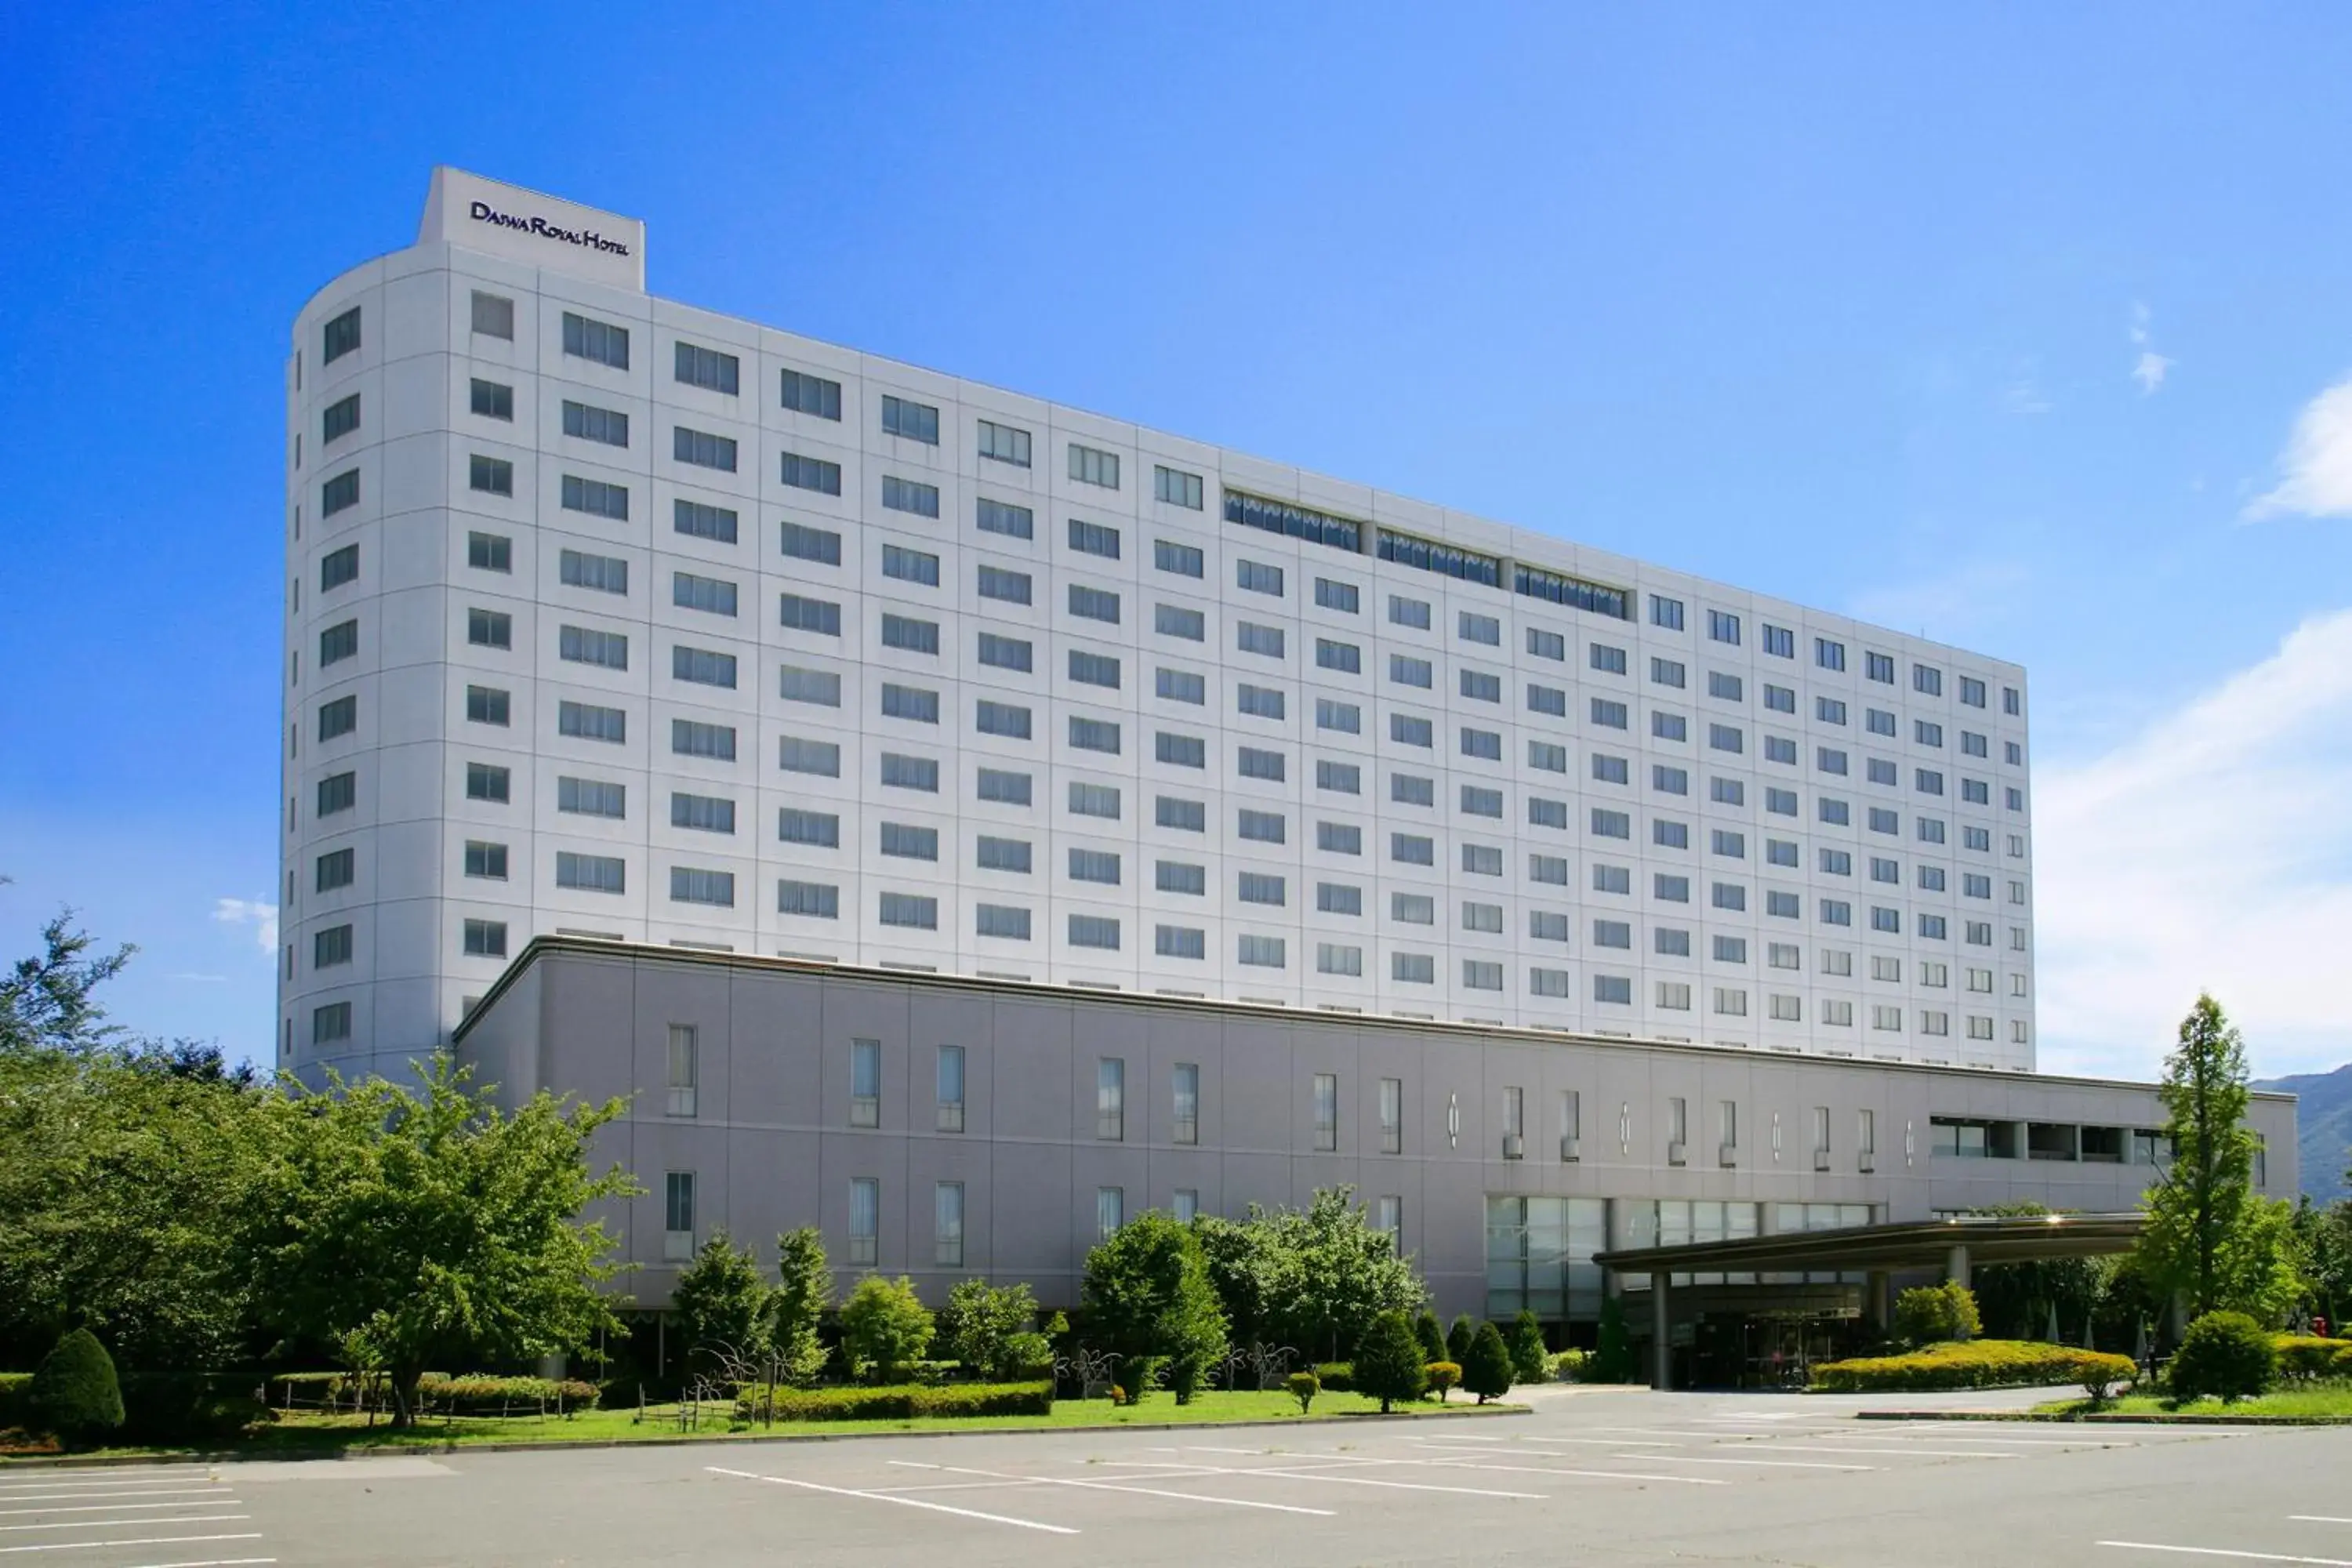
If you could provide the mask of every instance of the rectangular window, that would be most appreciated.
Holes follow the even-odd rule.
[[[1160,502],[1197,510],[1203,510],[1203,481],[1202,476],[1161,466],[1155,466],[1155,498]],[[1113,467],[1113,485],[1116,485],[1116,458]]]
[[[1067,942],[1071,947],[1111,951],[1118,951],[1120,944],[1119,921],[1114,918],[1071,914],[1067,923]]]
[[[841,605],[837,603],[809,598],[791,593],[780,595],[780,624],[783,628],[837,637],[841,635]]]
[[[780,879],[778,890],[778,913],[786,915],[831,920],[838,919],[838,889],[835,886]]]
[[[982,419],[978,422],[978,454],[981,458],[1024,468],[1031,468],[1032,434],[1027,430]]]
[[[559,702],[558,735],[618,744],[626,742],[626,710],[620,709],[564,700]]]
[[[790,369],[781,371],[781,406],[784,409],[837,422],[841,417],[841,387],[838,382]]]
[[[1844,645],[1841,642],[1818,637],[1815,640],[1817,667],[1834,671],[1843,671],[1846,668]]]
[[[977,500],[975,525],[981,531],[1024,540],[1034,538],[1034,513],[1031,509],[983,498]]]
[[[1067,589],[1067,605],[1070,616],[1117,625],[1120,620],[1120,597],[1116,592],[1072,583]]]
[[[467,775],[467,796],[470,799],[503,803],[509,799],[509,769],[480,763],[468,763]]]
[[[354,393],[327,406],[322,413],[321,447],[331,444],[335,440],[356,430],[360,423],[360,395]]]
[[[356,468],[325,480],[321,488],[320,510],[321,518],[331,517],[344,510],[357,505],[360,499],[360,475]]]
[[[1315,592],[1315,603],[1318,607],[1352,615],[1360,613],[1360,595],[1355,584],[1325,578],[1317,578]]]
[[[314,1046],[350,1039],[352,1033],[352,1004],[346,1001],[326,1005],[314,1009],[312,1016],[311,1041]]]
[[[678,534],[732,545],[738,541],[739,517],[735,510],[679,499],[674,502],[674,531]],[[790,542],[795,526],[787,522],[784,526],[786,541],[785,554],[795,553]],[[833,552],[827,563],[839,564],[838,535],[831,535],[834,542]]]
[[[836,814],[787,807],[779,810],[779,838],[781,842],[831,848],[838,847],[840,840],[840,816]]]
[[[886,613],[882,617],[880,634],[882,646],[936,658],[940,649],[940,629],[937,622]]]
[[[738,395],[740,362],[737,356],[713,349],[700,347],[680,341],[675,343],[675,379],[677,383],[731,395]]]
[[[623,448],[629,446],[629,417],[625,412],[585,405],[567,399],[562,403],[562,432],[567,437]]]
[[[564,813],[597,816],[618,820],[625,818],[625,785],[621,783],[558,776],[558,811]]]
[[[625,863],[621,858],[593,856],[567,851],[559,851],[556,858],[556,884],[559,888],[614,894],[625,893]]]
[[[318,710],[318,740],[322,742],[355,731],[357,722],[357,697],[352,693],[321,704]]]
[[[731,689],[737,686],[737,660],[734,655],[681,645],[673,645],[673,679]]]
[[[780,455],[780,480],[785,486],[838,497],[841,493],[842,473],[839,463],[786,451]]]
[[[514,337],[515,301],[510,298],[496,295],[475,289],[471,293],[470,320],[473,333],[511,342]]]
[[[1068,450],[1068,470],[1071,480],[1116,490],[1120,488],[1119,458],[1117,454],[1071,442]]]
[[[738,587],[733,582],[706,577],[684,572],[674,572],[673,576],[673,605],[677,607],[731,617],[738,614]]]
[[[563,509],[621,521],[629,521],[629,489],[624,485],[583,479],[579,476],[566,474],[561,477],[560,503]]]
[[[878,1259],[878,1233],[880,1205],[879,1182],[874,1178],[854,1178],[850,1181],[847,1262],[853,1267],[873,1268]]]
[[[1391,594],[1388,602],[1388,619],[1392,624],[1428,631],[1432,626],[1432,606],[1427,602]]]
[[[881,418],[883,433],[936,447],[939,439],[938,408],[886,394],[882,399]]]
[[[1684,603],[1679,600],[1653,594],[1650,597],[1651,622],[1654,626],[1678,632],[1684,629]]]
[[[960,1182],[939,1182],[934,1184],[934,1265],[939,1268],[961,1268],[964,1264],[964,1184]]]
[[[883,478],[881,500],[884,508],[929,518],[940,516],[940,491],[936,486],[887,475]]]
[[[982,835],[976,841],[976,865],[980,869],[996,870],[1025,876],[1031,873],[1033,863],[1033,846],[1027,841]]]
[[[468,482],[470,490],[509,498],[513,495],[513,464],[508,460],[475,454],[468,458]]]
[[[938,930],[938,901],[936,898],[886,891],[880,895],[878,906],[878,922],[885,926],[929,931]]]
[[[320,590],[322,594],[356,580],[359,574],[359,552],[357,544],[350,544],[330,552],[320,559]],[[488,536],[475,534],[471,538],[483,539]]]
[[[626,328],[566,311],[562,318],[562,353],[621,370],[629,367],[629,333]]]
[[[1236,586],[1241,590],[1279,597],[1285,593],[1285,578],[1283,570],[1280,566],[1243,558],[1236,560]]]
[[[362,314],[360,307],[353,307],[326,322],[322,331],[321,365],[330,363],[345,354],[356,351],[362,345],[361,326]]]
[[[1032,603],[1032,579],[1029,574],[982,564],[977,568],[976,586],[980,597],[1027,606]]]
[[[1154,542],[1154,565],[1158,571],[1200,579],[1204,575],[1204,555],[1202,550],[1162,539]]]
[[[734,438],[682,426],[674,426],[674,460],[678,463],[702,467],[730,473],[737,471],[738,446]]]

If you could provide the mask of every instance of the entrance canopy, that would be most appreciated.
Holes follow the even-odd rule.
[[[2145,1215],[2135,1213],[2012,1216],[1969,1216],[1770,1235],[1675,1246],[1618,1250],[1598,1254],[1594,1262],[1619,1274],[1773,1271],[1896,1271],[1946,1268],[1958,1248],[1969,1265],[2009,1263],[2055,1258],[2115,1254],[2130,1250],[2147,1222]]]

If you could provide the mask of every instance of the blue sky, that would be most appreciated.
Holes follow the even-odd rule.
[[[2200,983],[2242,1017],[2261,1071],[2332,1066],[2352,1056],[2336,976],[2352,924],[2352,211],[2339,196],[2352,15],[2329,7],[1527,6],[622,6],[581,3],[535,17],[501,6],[15,6],[0,18],[1,189],[11,238],[0,280],[0,952],[22,950],[58,902],[143,951],[114,997],[126,1024],[267,1050],[272,971],[258,912],[275,880],[282,356],[289,317],[332,274],[412,239],[430,166],[442,161],[646,218],[656,291],[1586,541],[2021,660],[2034,683],[2044,1067],[2147,1074]]]

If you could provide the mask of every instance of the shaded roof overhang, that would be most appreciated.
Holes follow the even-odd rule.
[[[1971,1267],[2058,1258],[2107,1255],[2130,1250],[2147,1223],[2145,1215],[2134,1213],[2015,1216],[1979,1215],[1772,1235],[1664,1247],[1613,1250],[1597,1255],[1595,1262],[1618,1273],[1895,1269],[1941,1268],[1953,1247],[1967,1247]]]

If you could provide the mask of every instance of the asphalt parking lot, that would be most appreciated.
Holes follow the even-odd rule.
[[[83,1568],[254,1568],[313,1564],[935,1563],[1797,1563],[1871,1568],[1886,1564],[2275,1563],[2352,1568],[2352,1429],[2249,1429],[1857,1422],[1869,1400],[1561,1391],[1538,1391],[1532,1414],[1484,1420],[725,1445],[0,1474],[0,1562]]]

